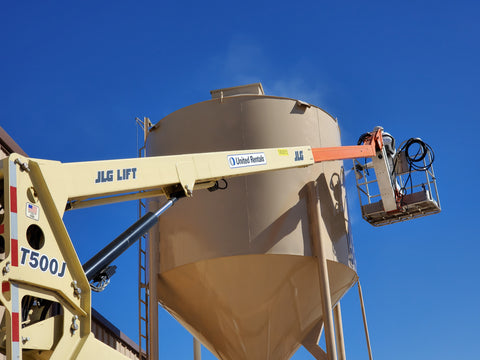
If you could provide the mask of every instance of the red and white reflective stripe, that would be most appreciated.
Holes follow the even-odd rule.
[[[18,287],[14,284],[7,281],[3,281],[1,287],[2,293],[10,292],[11,302],[11,327],[12,331],[11,335],[12,343],[12,359],[20,359],[20,312],[19,291]]]
[[[10,211],[14,213],[17,213],[17,190],[16,185],[14,186],[10,185]],[[15,179],[16,177],[16,173],[14,173],[15,175]]]
[[[20,357],[20,317],[19,312],[20,314],[19,290],[15,284],[10,284],[11,297],[12,309],[12,325],[11,323],[12,329],[12,359],[19,359]]]
[[[0,224],[0,235],[3,235],[5,231],[4,224]],[[0,169],[3,169],[3,161],[0,161]]]
[[[14,162],[10,160],[9,165],[9,171],[10,193],[10,236],[11,240],[10,247],[10,251],[11,265],[17,268],[18,264],[18,230],[17,207],[17,179],[16,166]]]
[[[10,254],[11,266],[18,266],[18,238],[17,197],[17,179],[16,166],[13,161],[9,161],[9,178],[10,212]],[[21,355],[20,342],[20,309],[19,288],[14,284],[6,281],[1,284],[2,292],[10,292],[11,303],[12,305],[11,310],[12,348],[11,359],[20,359]],[[0,233],[4,233],[4,226],[3,223],[0,227]]]

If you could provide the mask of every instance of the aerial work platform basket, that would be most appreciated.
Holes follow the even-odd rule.
[[[433,168],[434,155],[430,146],[418,138],[409,139],[400,145],[399,149],[395,151],[393,139],[390,135],[392,146],[386,145],[382,153],[378,152],[376,157],[369,159],[354,159],[354,168],[362,215],[365,220],[375,226],[381,226],[439,213],[441,209],[436,180]],[[390,134],[384,133],[384,140]]]

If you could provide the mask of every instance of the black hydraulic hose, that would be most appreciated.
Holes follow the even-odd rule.
[[[405,144],[401,150],[405,151],[407,161],[411,168],[415,170],[419,170],[423,171],[428,170],[431,166],[434,160],[434,155],[433,151],[430,146],[423,141],[419,138],[412,138],[407,140]],[[417,151],[415,154],[412,153],[411,148]],[[431,156],[428,160],[426,157],[430,152]],[[426,160],[424,165],[420,164],[424,159]],[[417,147],[413,146],[416,145]]]
[[[114,240],[105,247],[83,265],[83,268],[87,277],[88,281],[93,280],[117,258],[145,234],[149,231],[148,230],[156,224],[160,215],[173,205],[177,200],[177,198],[171,198],[166,204],[155,213],[151,212],[146,213],[143,217],[138,220]]]

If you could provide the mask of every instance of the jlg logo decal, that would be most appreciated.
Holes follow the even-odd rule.
[[[26,265],[28,257],[28,265],[33,269],[39,268],[43,272],[50,272],[51,275],[57,276],[61,278],[65,275],[66,266],[66,262],[63,262],[61,266],[56,258],[49,259],[47,255],[22,247],[20,249],[22,254],[20,265]]]
[[[304,159],[304,157],[303,150],[297,150],[299,151],[295,151],[295,157],[294,161],[303,161]]]

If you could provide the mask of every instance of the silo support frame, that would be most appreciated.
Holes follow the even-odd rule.
[[[369,334],[365,309],[362,290],[360,283],[360,281],[357,282],[357,283],[359,295],[359,298],[362,311],[362,315],[367,345],[369,357],[369,360],[373,360],[372,352],[371,347]]]
[[[306,350],[307,349],[314,358],[318,360],[328,360],[327,354],[325,352],[318,344],[320,338],[323,331],[323,321],[319,321],[303,340],[302,344]]]
[[[201,344],[199,340],[194,337],[193,338],[193,346],[194,360],[201,360]]]
[[[302,341],[302,344],[310,353],[313,356],[318,360],[328,360],[327,354],[323,350],[318,344],[320,338],[323,331],[323,321],[319,321],[315,326]],[[343,329],[341,311],[340,302],[338,302],[333,310],[333,315],[335,327],[335,335],[337,347],[338,360],[346,360],[346,355],[344,341]]]
[[[159,359],[159,344],[158,340],[159,332],[159,317],[157,291],[157,281],[153,280],[157,277],[160,259],[159,258],[159,245],[155,240],[153,236],[148,236],[148,247],[147,251],[148,261],[147,267],[148,281],[147,289],[148,295],[148,316],[147,320],[148,332],[148,360]],[[153,200],[150,205],[152,207],[159,207],[159,200]],[[153,231],[158,232],[161,230],[158,221]]]
[[[323,241],[328,238],[328,234],[322,219],[320,201],[320,194],[319,194],[316,182],[309,182],[310,198],[314,200],[314,212],[315,216],[312,220],[313,238],[313,250],[317,261],[319,281],[320,296],[322,303],[323,322],[325,330],[326,353],[326,357],[320,357],[320,359],[337,360],[337,355],[335,341],[335,336],[334,321],[332,313],[332,308],[330,288],[328,273],[326,254]]]
[[[334,308],[333,310],[333,314],[335,326],[335,331],[337,346],[338,360],[346,360],[345,345],[344,341],[343,328],[341,310],[340,302],[338,302]]]

